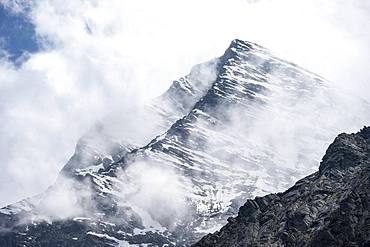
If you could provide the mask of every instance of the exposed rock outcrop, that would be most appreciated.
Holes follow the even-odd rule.
[[[370,127],[366,127],[356,134],[340,134],[329,147],[321,163],[319,171],[299,181],[292,187],[283,193],[273,194],[247,201],[241,208],[237,217],[228,219],[229,223],[216,233],[205,236],[201,241],[194,245],[194,247],[241,246],[326,246],[370,246]]]

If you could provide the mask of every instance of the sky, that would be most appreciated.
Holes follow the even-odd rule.
[[[22,62],[22,55],[26,55],[26,53],[33,53],[37,51],[39,47],[38,47],[36,35],[34,27],[32,23],[23,15],[18,15],[8,10],[2,5],[0,5],[0,46],[3,52],[0,55],[1,57],[5,56],[16,64],[18,61]]]
[[[73,153],[76,142],[95,122],[113,110],[132,109],[166,90],[174,80],[188,73],[193,65],[209,60],[222,54],[233,39],[237,38],[254,42],[267,47],[280,57],[287,59],[330,80],[335,86],[358,97],[366,97],[369,91],[370,37],[370,3],[362,0],[261,0],[254,1],[242,0],[140,0],[136,1],[120,0],[40,0],[36,1],[16,0],[0,0],[0,169],[0,206],[4,205],[41,192],[53,183],[59,171]]]

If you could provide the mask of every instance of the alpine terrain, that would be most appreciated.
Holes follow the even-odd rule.
[[[249,200],[241,207],[237,217],[228,219],[229,223],[218,232],[207,236],[193,246],[300,246],[370,246],[370,127],[366,127],[356,134],[340,134],[329,147],[319,167],[319,171],[299,181],[292,187],[283,193],[272,194],[262,197],[257,197],[253,200]]]
[[[360,198],[366,186],[367,130],[355,135],[341,135],[328,151],[318,172],[302,180],[286,193],[259,198],[252,202],[248,199],[285,190],[298,180],[316,170],[325,149],[338,133],[360,127],[369,122],[369,103],[342,93],[329,82],[319,76],[277,57],[260,45],[234,39],[222,56],[194,67],[188,75],[174,82],[164,94],[148,103],[145,107],[122,114],[116,112],[96,123],[77,143],[75,153],[61,171],[57,181],[45,192],[0,209],[0,246],[190,246],[206,235],[220,229],[230,217],[230,222],[221,232],[203,239],[198,245],[225,246],[231,237],[230,246],[247,243],[286,244],[299,240],[303,243],[313,243],[314,239],[336,238],[335,233],[326,233],[329,226],[335,228],[334,215],[350,210],[354,215],[350,222],[362,222],[358,227],[369,227],[368,221],[364,222],[356,215],[352,206],[340,208],[345,201]],[[238,237],[241,231],[247,232],[248,240]],[[351,107],[352,103],[362,107],[354,111]],[[355,235],[360,231],[349,226]],[[350,159],[344,158],[351,153]]]

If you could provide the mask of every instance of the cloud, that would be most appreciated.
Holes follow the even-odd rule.
[[[57,186],[50,187],[48,190],[49,193],[45,194],[42,198],[40,202],[32,212],[30,216],[32,221],[46,221],[51,222],[56,220],[72,218],[78,216],[92,215],[94,211],[96,206],[92,199],[93,195],[88,182],[79,182],[59,175],[58,179]]]
[[[175,227],[174,223],[180,220],[184,220],[188,210],[186,202],[186,192],[185,185],[191,181],[183,181],[186,179],[178,174],[177,171],[168,168],[168,166],[143,159],[144,160],[133,163],[118,176],[122,183],[120,190],[120,206],[130,206],[135,211],[139,213],[145,227],[151,227],[164,226],[168,229]]]
[[[26,14],[32,19],[40,43],[43,50],[29,57],[20,68],[16,68],[8,61],[2,60],[0,64],[0,117],[2,125],[0,132],[0,160],[2,172],[0,179],[0,206],[39,192],[52,184],[61,168],[71,155],[78,138],[97,120],[105,116],[111,111],[128,113],[146,100],[163,92],[173,80],[188,73],[193,65],[221,55],[232,39],[238,38],[255,42],[268,47],[284,58],[289,59],[331,80],[335,86],[362,96],[369,90],[369,75],[368,71],[370,44],[369,26],[370,22],[370,5],[359,0],[343,1],[297,0],[266,0],[254,1],[232,0],[174,1],[170,0],[148,1],[95,0],[83,1],[41,0],[29,5]],[[19,12],[24,11],[24,1],[0,1]]]

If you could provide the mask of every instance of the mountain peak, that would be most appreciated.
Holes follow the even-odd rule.
[[[366,159],[369,159],[370,147],[369,148],[370,140],[370,127],[365,127],[358,132],[354,134],[340,134],[329,147],[320,165],[319,170],[320,174],[324,174],[327,172],[331,172],[334,170],[344,170],[350,167],[354,168]]]
[[[21,243],[27,246],[37,246],[41,243],[56,245],[61,242],[69,246],[97,245],[104,246],[117,245],[188,246],[207,234],[222,227],[229,217],[235,217],[241,204],[248,203],[241,211],[264,211],[279,195],[261,198],[268,193],[284,190],[318,166],[322,151],[337,132],[338,123],[347,122],[352,115],[339,115],[347,121],[327,121],[326,115],[343,113],[343,108],[337,106],[321,78],[293,64],[273,56],[268,50],[250,42],[234,40],[223,56],[193,67],[190,74],[175,81],[167,91],[140,110],[131,112],[108,118],[81,138],[72,157],[63,170],[58,181],[40,196],[38,200],[31,200],[0,209],[0,228],[6,229],[6,233],[0,232],[0,243]],[[360,138],[343,136],[345,147],[365,142]],[[342,156],[328,154],[326,159],[338,160]],[[365,129],[362,135],[367,136],[369,131]],[[339,139],[339,151],[343,145]]]
[[[249,50],[254,48],[267,49],[257,44],[252,42],[246,41],[239,39],[233,39],[229,47],[234,47],[243,50]]]

